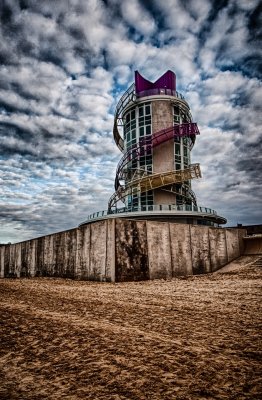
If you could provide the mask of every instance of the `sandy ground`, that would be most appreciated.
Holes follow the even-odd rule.
[[[126,399],[130,400],[157,399],[236,399],[261,399],[261,332],[261,266],[252,266],[250,258],[244,258],[240,263],[241,268],[228,268],[222,273],[160,281],[112,284],[106,283],[79,282],[70,280],[41,278],[16,280],[0,280],[0,327],[1,331],[0,362],[0,399],[38,400],[47,399]]]

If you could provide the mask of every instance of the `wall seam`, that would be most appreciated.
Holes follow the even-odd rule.
[[[148,242],[147,227],[147,219],[145,222],[145,228],[146,244],[146,252],[147,262],[148,274],[148,278],[150,281],[150,276],[149,263],[148,248]]]
[[[229,261],[228,253],[227,240],[227,229],[225,229],[225,242],[226,254],[227,264]]]
[[[90,278],[91,266],[90,264],[91,260],[91,250],[92,246],[91,243],[92,233],[91,224],[88,224],[89,230],[89,246],[88,261],[88,279]]]
[[[4,253],[4,246],[0,246],[0,278],[4,278],[3,269],[3,263],[2,261]]]
[[[113,218],[112,230],[113,244],[113,251],[111,263],[111,270],[110,272],[111,276],[111,280],[114,284],[116,282],[116,278],[115,280],[116,274],[116,227],[115,229],[116,224],[116,220],[117,219]]]
[[[147,252],[148,266],[149,276],[149,280],[151,280],[151,276],[150,261],[149,253],[148,238],[148,220],[146,220],[146,230],[147,246]]]
[[[75,273],[75,277],[78,281],[79,278],[78,265],[79,252],[78,252],[79,236],[79,228],[76,228],[76,243],[75,260],[75,270],[74,275]]]
[[[194,275],[193,261],[192,246],[192,235],[191,237],[192,233],[191,229],[192,225],[190,223],[189,225],[189,229],[190,245],[191,261],[191,265],[192,275]]]
[[[170,255],[171,269],[171,278],[175,277],[174,276],[173,258],[172,250],[171,239],[170,227],[170,223],[168,221],[169,240]]]
[[[108,220],[109,219],[105,220],[106,224],[106,236],[105,234],[106,242],[105,257],[104,270],[104,274],[101,274],[101,281],[106,281],[106,274],[107,264],[108,248]]]
[[[211,254],[211,250],[210,239],[210,235],[209,233],[212,228],[208,228],[208,245],[209,249],[208,250],[209,256],[210,268],[209,272],[213,272],[213,268]]]

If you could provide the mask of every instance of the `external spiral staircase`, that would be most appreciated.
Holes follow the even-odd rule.
[[[140,157],[144,156],[151,153],[152,149],[169,140],[182,137],[186,137],[190,138],[190,151],[193,146],[195,141],[195,137],[200,133],[196,123],[191,122],[175,125],[152,134],[140,139],[140,141],[125,152],[124,141],[118,129],[124,125],[122,115],[127,106],[131,106],[136,100],[135,86],[133,84],[124,94],[119,101],[116,108],[113,131],[114,140],[119,148],[124,154],[118,164],[116,172],[115,185],[115,192],[108,201],[108,209],[109,213],[115,207],[118,201],[125,203],[126,198],[131,194],[142,193],[159,188],[164,189],[174,184],[179,184],[195,178],[201,178],[201,173],[199,164],[193,164],[188,168],[181,170],[174,170],[165,172],[149,174],[147,170],[137,169],[133,171],[131,179],[127,179],[128,165],[134,161],[139,161]],[[188,186],[185,186],[194,204],[196,204],[194,193]],[[176,91],[175,96],[183,103],[183,97]],[[125,184],[121,183],[125,180]]]

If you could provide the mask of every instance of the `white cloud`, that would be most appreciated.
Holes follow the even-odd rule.
[[[137,0],[130,1],[128,0],[124,0],[120,2],[121,12],[125,21],[135,29],[145,36],[153,34],[156,28],[155,23],[153,19],[150,15],[141,5]]]

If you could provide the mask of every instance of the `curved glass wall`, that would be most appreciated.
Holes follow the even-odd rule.
[[[125,149],[129,150],[146,137],[151,135],[152,131],[151,102],[145,102],[131,108],[123,115],[124,127],[124,139]],[[142,155],[137,159],[132,160],[126,167],[125,176],[127,182],[136,177],[140,177],[146,174],[150,174],[153,172],[152,161],[152,150]],[[127,207],[134,210],[138,209],[142,209],[147,207],[153,205],[153,191],[148,191],[148,192],[140,194],[134,192],[128,196],[127,203]]]
[[[190,154],[190,149],[193,144],[191,138],[187,137],[176,137],[174,140],[174,170],[181,170],[185,169],[189,167],[191,163]],[[180,205],[185,204],[190,205],[196,203],[192,193],[191,195],[191,181],[187,181],[182,184],[173,185],[173,189],[176,194],[176,205]],[[181,109],[176,104],[173,108],[173,119],[174,125],[191,122],[191,117],[188,110]]]
[[[152,103],[147,101],[135,105],[127,110],[123,115],[123,128],[125,152],[135,147],[140,141],[152,134]],[[146,150],[148,151],[136,158],[134,157],[127,165],[125,171],[125,180],[127,183],[134,179],[153,173],[153,163],[152,150]],[[190,150],[192,146],[192,139],[189,137],[174,138],[174,170],[184,170],[190,166]],[[174,194],[174,199],[173,204],[178,205],[186,204],[189,205],[196,204],[192,190],[190,181],[187,181],[182,184],[174,184],[164,189]],[[154,205],[154,191],[149,191],[141,194],[136,191],[133,191],[127,198],[127,207],[134,210],[141,209]],[[181,109],[178,105],[173,105],[173,123],[176,125],[191,121],[189,110]]]

